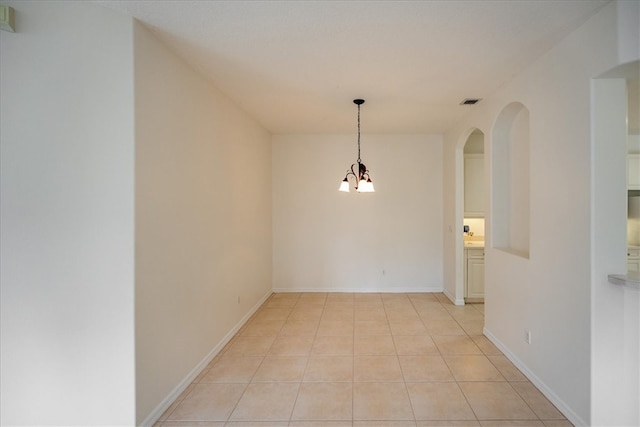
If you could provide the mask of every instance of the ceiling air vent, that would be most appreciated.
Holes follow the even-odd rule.
[[[474,105],[480,101],[482,99],[476,98],[466,98],[459,104],[462,105]]]

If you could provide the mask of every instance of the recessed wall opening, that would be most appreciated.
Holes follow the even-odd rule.
[[[491,169],[492,177],[491,181],[492,199],[492,247],[529,259],[530,233],[530,143],[529,110],[521,103],[515,102],[506,106],[501,112],[496,120],[492,134]]]

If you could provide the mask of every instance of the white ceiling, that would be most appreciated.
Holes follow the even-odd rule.
[[[272,133],[349,133],[355,130],[356,109],[351,100],[363,97],[367,101],[362,107],[362,133],[442,133],[464,117],[474,107],[458,105],[466,97],[485,98],[601,8],[609,0],[429,1],[103,1],[97,3],[133,16],[149,27],[163,42],[205,76]]]

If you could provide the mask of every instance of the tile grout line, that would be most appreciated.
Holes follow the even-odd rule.
[[[355,299],[354,297],[353,311],[352,309],[353,318],[352,322],[353,332],[351,337],[352,339],[352,362],[351,385],[351,423],[353,427],[355,416],[355,328]]]
[[[324,308],[326,305],[326,296],[325,299],[322,307],[323,307],[315,332],[313,336],[313,340],[307,356],[307,360],[303,371],[302,376],[298,385],[298,390],[292,406],[290,416],[289,414],[288,424],[291,424],[293,421],[293,416],[300,393],[301,388],[304,381],[304,377],[308,368],[313,348],[318,332],[323,312],[324,314]],[[299,297],[294,307],[300,302],[301,297]]]
[[[417,419],[412,399],[408,387],[404,370],[400,362],[400,358],[398,354],[398,350],[395,341],[393,333],[392,334],[392,340],[394,347],[396,357],[399,365],[403,380],[404,387],[407,394],[408,399],[411,409],[413,417],[414,424],[418,425],[417,424]],[[417,311],[414,306],[413,302],[410,297],[409,300],[414,310],[417,315]],[[386,307],[385,312],[386,314]],[[388,320],[388,313],[387,318]],[[418,316],[420,319],[419,315]],[[426,326],[425,329],[426,331]]]

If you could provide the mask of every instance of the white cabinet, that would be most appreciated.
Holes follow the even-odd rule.
[[[484,217],[484,154],[464,154],[464,216],[470,218]]]
[[[484,299],[484,249],[478,249],[466,249],[465,252],[466,262],[465,277],[465,298],[471,300]]]
[[[639,272],[640,270],[640,249],[630,249],[628,250],[627,265],[627,271],[630,272]]]
[[[635,190],[640,190],[640,154],[628,154],[627,159],[627,183],[628,189]]]

